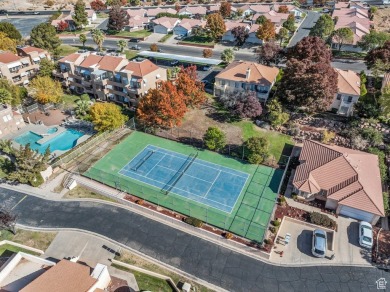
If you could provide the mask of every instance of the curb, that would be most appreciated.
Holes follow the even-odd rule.
[[[38,231],[42,232],[65,231],[79,232],[103,239],[135,254],[138,256],[145,258],[149,261],[170,271],[180,275],[198,283],[213,290],[227,292],[227,290],[196,277],[181,270],[156,259],[147,255],[124,244],[118,242],[103,235],[99,234],[89,231],[81,229],[75,228],[50,228],[32,227],[20,224],[16,224],[16,228],[17,227],[24,230]]]

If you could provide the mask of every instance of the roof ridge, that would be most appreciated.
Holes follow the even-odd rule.
[[[364,191],[363,192],[367,198],[371,201],[372,205],[375,206],[376,210],[381,214],[385,215],[385,214],[381,212],[376,204],[367,193],[364,189],[364,188],[360,191]],[[341,200],[339,200],[339,204],[340,203],[344,200],[350,197],[351,196],[348,196],[346,197]],[[355,193],[357,193],[356,191]]]

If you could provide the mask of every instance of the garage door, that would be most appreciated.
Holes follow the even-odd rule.
[[[168,32],[167,33],[167,28],[160,25],[156,25],[155,27],[154,25],[154,33],[156,33],[167,34]]]
[[[343,215],[347,217],[353,218],[359,220],[370,222],[372,221],[374,215],[370,213],[360,210],[346,206],[342,206],[340,211],[340,215]]]

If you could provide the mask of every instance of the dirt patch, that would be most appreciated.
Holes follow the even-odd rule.
[[[191,138],[202,139],[204,134],[209,127],[214,126],[219,128],[225,132],[228,144],[241,145],[243,141],[242,138],[242,131],[240,127],[231,124],[224,121],[220,121],[214,118],[217,114],[217,109],[209,102],[200,109],[193,109],[188,112],[187,113],[181,126],[174,130],[186,132],[188,136],[193,136]]]
[[[374,241],[374,245],[372,249],[373,253],[373,261],[377,263],[377,264],[389,266],[390,264],[390,231],[385,230],[381,230],[379,236],[378,241],[376,240],[379,229],[380,228],[374,227],[373,230]],[[376,252],[377,250],[378,248],[378,252]]]
[[[379,10],[375,13],[373,21],[374,21],[374,28],[378,31],[390,32],[390,8],[386,8],[382,9],[377,9]]]

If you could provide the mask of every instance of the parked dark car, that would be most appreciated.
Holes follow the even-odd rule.
[[[2,15],[7,14],[7,10],[0,10],[0,15]]]
[[[132,38],[128,41],[130,42],[139,43],[140,41],[141,40],[136,38]]]

